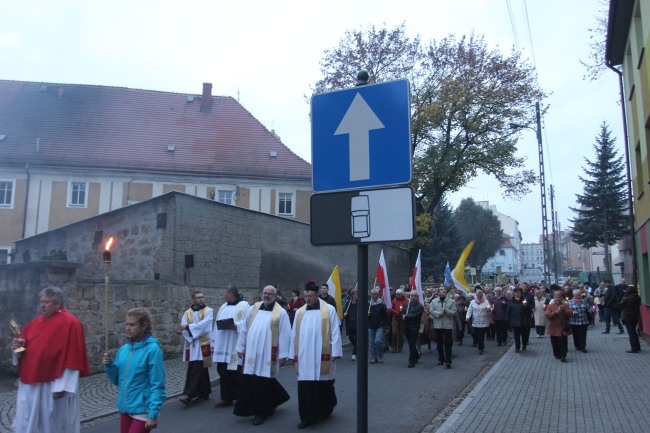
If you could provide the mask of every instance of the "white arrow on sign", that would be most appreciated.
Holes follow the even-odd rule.
[[[335,135],[349,134],[349,156],[350,164],[349,171],[350,181],[370,179],[369,131],[372,130],[386,128],[380,120],[358,92],[336,130]]]

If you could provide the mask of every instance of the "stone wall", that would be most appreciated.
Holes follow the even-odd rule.
[[[61,286],[68,297],[68,307],[84,324],[91,363],[97,371],[103,350],[106,303],[102,251],[109,236],[115,237],[109,276],[108,322],[110,347],[115,347],[124,342],[123,325],[127,309],[143,306],[150,309],[154,317],[156,337],[160,339],[167,357],[180,354],[181,339],[176,330],[182,313],[190,305],[190,291],[197,289],[204,290],[208,305],[221,305],[223,288],[234,283],[248,301],[261,295],[262,286],[279,283],[285,296],[290,296],[290,289],[303,286],[310,278],[322,283],[327,280],[334,266],[338,265],[343,287],[353,287],[357,280],[357,246],[314,247],[310,243],[309,225],[303,223],[219,203],[176,192],[164,195],[16,242],[16,264],[1,266],[0,313],[4,318],[7,311],[22,311],[21,323],[26,323],[36,315],[37,291],[49,284]],[[373,282],[380,252],[383,248],[392,287],[407,282],[411,271],[408,251],[385,245],[369,245],[368,284]],[[0,363],[11,357],[6,352]]]

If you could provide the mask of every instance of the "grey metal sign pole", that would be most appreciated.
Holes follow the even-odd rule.
[[[367,433],[368,429],[368,303],[368,245],[359,245],[357,253],[358,293],[357,324],[357,429],[357,433]]]
[[[368,433],[368,349],[368,311],[368,245],[358,245],[357,260],[358,297],[357,320],[357,345],[358,359],[357,370],[357,433]],[[366,85],[369,77],[367,71],[360,71],[357,76],[357,82],[356,86],[361,86]]]

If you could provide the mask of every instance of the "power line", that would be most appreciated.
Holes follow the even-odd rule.
[[[518,37],[516,26],[516,23],[513,15],[512,8],[510,2],[510,0],[506,0],[507,7],[510,21],[513,34],[517,51],[520,51],[520,47]]]
[[[523,5],[524,9],[524,14],[526,22],[526,25],[528,36],[530,46],[533,65],[536,71],[537,69],[533,43],[531,31],[530,27],[530,23],[527,8],[526,1],[522,0]]]

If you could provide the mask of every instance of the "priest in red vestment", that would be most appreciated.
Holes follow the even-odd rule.
[[[14,353],[14,364],[19,364],[20,382],[17,395],[16,413],[13,425],[15,433],[78,433],[80,429],[78,386],[79,377],[89,375],[89,370],[83,328],[79,320],[65,309],[63,292],[57,287],[47,287],[39,293],[39,316],[29,323],[23,330],[20,337],[14,338],[12,345],[14,349],[24,348],[24,352]]]

